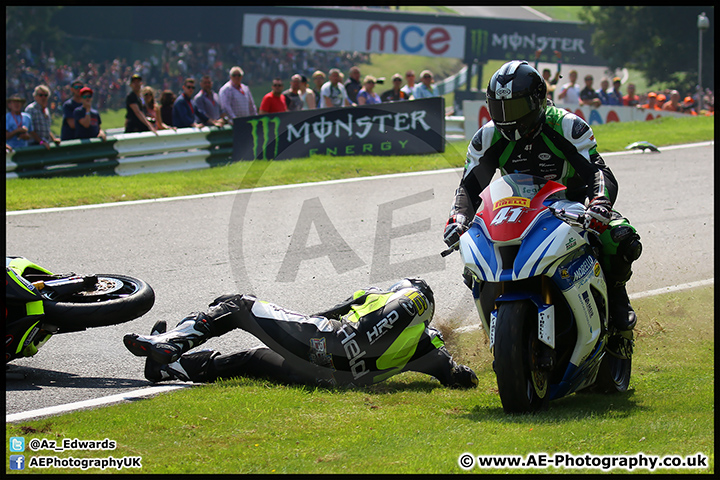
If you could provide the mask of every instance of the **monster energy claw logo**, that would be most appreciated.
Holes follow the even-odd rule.
[[[489,32],[485,30],[471,30],[471,48],[476,58],[486,54],[487,54],[488,46]]]
[[[280,122],[280,118],[264,116],[258,119],[249,120],[248,122],[251,126],[251,131],[253,142],[253,158],[267,160],[276,158],[278,154],[278,142]],[[271,140],[274,140],[274,152],[272,156],[268,156],[267,148]],[[258,125],[262,125],[262,141],[260,141],[258,133]],[[270,123],[274,124],[274,134],[270,136]],[[258,154],[258,148],[261,144],[260,152]]]

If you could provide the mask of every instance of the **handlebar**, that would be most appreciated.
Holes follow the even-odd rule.
[[[563,220],[571,222],[576,224],[579,226],[584,227],[585,214],[579,214],[579,215],[568,212],[564,209],[556,209],[552,207],[548,207],[554,215]]]
[[[445,250],[440,253],[441,257],[445,257],[449,255],[455,251],[459,250],[459,242]]]
[[[585,230],[584,226],[585,214],[577,214],[571,213],[563,209],[556,209],[549,206],[548,209],[555,215],[559,218],[563,220],[581,227]],[[459,250],[459,242],[440,252],[441,257],[446,257],[451,254],[455,251]]]

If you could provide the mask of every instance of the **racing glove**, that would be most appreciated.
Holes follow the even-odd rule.
[[[595,197],[589,204],[586,209],[584,217],[584,228],[598,235],[600,235],[607,229],[612,216],[612,206],[609,200],[603,197]]]
[[[466,217],[461,214],[455,214],[449,218],[446,224],[443,237],[444,242],[450,247],[454,246],[460,241],[460,236],[468,230],[468,223]]]

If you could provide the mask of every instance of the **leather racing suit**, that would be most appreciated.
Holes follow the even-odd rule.
[[[311,315],[300,314],[247,295],[225,295],[215,300],[207,312],[190,315],[173,330],[163,335],[146,337],[127,335],[124,343],[135,355],[144,355],[134,345],[155,338],[159,347],[168,343],[182,343],[182,332],[189,332],[193,339],[191,345],[183,347],[185,351],[203,342],[208,338],[221,335],[235,328],[240,328],[254,335],[267,346],[225,355],[210,351],[186,354],[154,374],[146,369],[146,377],[154,381],[176,378],[198,382],[210,382],[220,378],[243,376],[263,377],[287,383],[333,386],[357,386],[373,384],[405,371],[422,372],[437,378],[443,385],[473,387],[478,380],[469,368],[456,364],[445,347],[441,334],[429,325],[434,312],[434,302],[430,288],[420,288],[406,280],[389,290],[370,289],[357,291],[344,302],[326,311]]]
[[[538,134],[530,141],[523,140],[512,142],[503,137],[491,120],[477,131],[468,147],[465,169],[451,208],[450,217],[455,218],[459,213],[470,223],[480,205],[480,194],[491,181],[497,169],[503,174],[524,173],[555,181],[566,186],[566,197],[571,200],[587,204],[594,199],[605,199],[614,204],[618,194],[618,186],[614,175],[597,151],[597,146],[592,129],[585,121],[567,110],[548,105],[545,109],[545,119]],[[624,285],[632,276],[631,263],[640,256],[642,249],[638,233],[619,212],[613,210],[609,228],[600,235],[602,246],[601,264],[608,280],[609,289],[621,289],[624,293]],[[621,301],[627,298],[626,292]]]

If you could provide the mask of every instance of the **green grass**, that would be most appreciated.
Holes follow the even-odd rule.
[[[25,458],[42,453],[63,458],[143,456],[140,473],[459,473],[458,456],[466,451],[474,455],[526,455],[530,453],[558,453],[606,455],[693,455],[700,452],[710,457],[708,470],[661,470],[657,473],[714,473],[714,366],[713,286],[633,301],[639,317],[630,391],[617,395],[577,394],[552,402],[549,410],[533,415],[508,416],[502,411],[483,333],[446,334],[447,343],[457,360],[474,368],[481,382],[477,390],[448,390],[426,376],[408,372],[376,386],[352,390],[333,390],[291,387],[254,379],[236,379],[182,390],[139,401],[6,426],[6,436],[59,440],[65,438],[116,440],[118,449],[110,452],[27,452]],[[599,473],[599,470],[567,470],[561,473]],[[557,472],[553,469],[527,471],[538,473]],[[42,473],[60,473],[55,468]]]
[[[201,170],[158,173],[128,176],[32,179],[18,179],[6,180],[6,211],[68,206],[176,196],[268,186],[377,175],[382,174],[460,167],[464,164],[467,141],[458,141],[447,145],[445,154],[387,157],[357,156],[353,157],[318,156],[287,161],[270,161],[240,162],[231,165]],[[658,146],[712,140],[714,136],[714,125],[712,117],[691,117],[685,118],[663,118],[648,122],[613,123],[593,126],[601,153],[622,150],[633,141],[646,140]]]
[[[576,6],[533,6],[532,8],[556,20],[565,21],[579,21],[579,12],[586,7]]]

